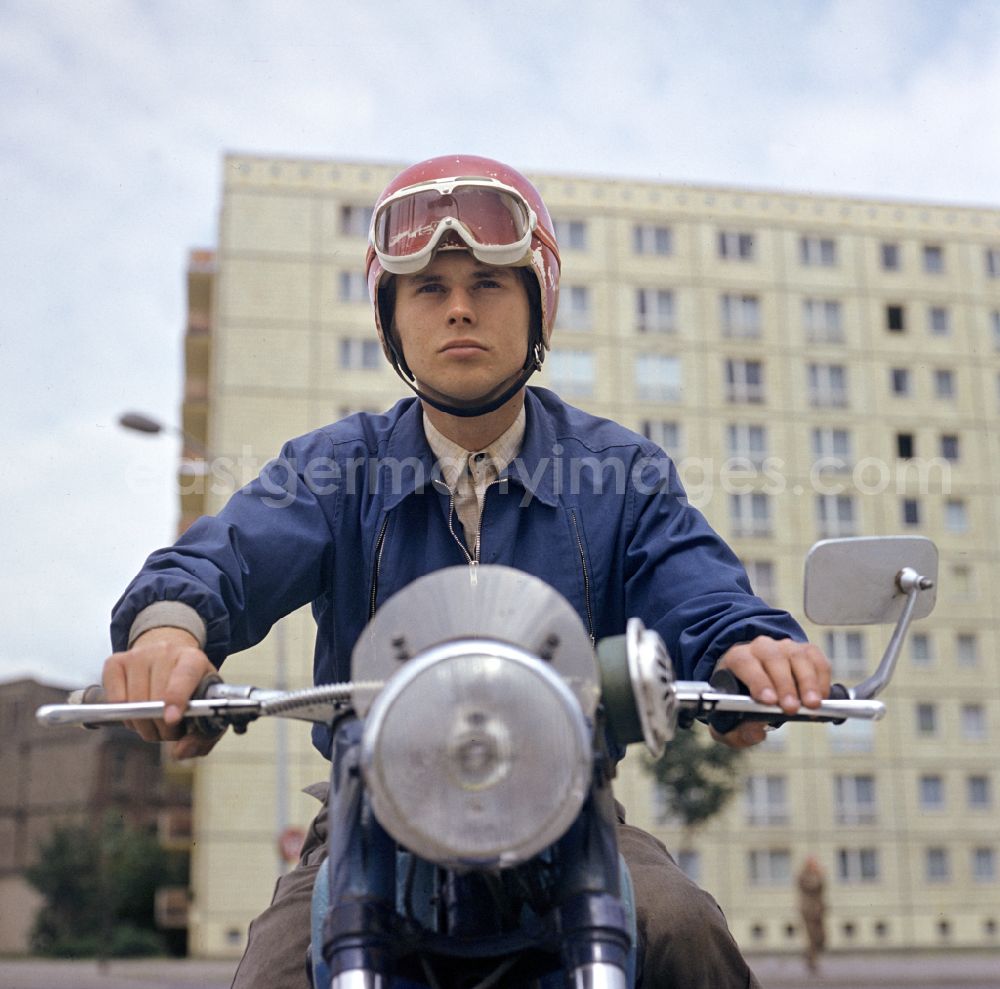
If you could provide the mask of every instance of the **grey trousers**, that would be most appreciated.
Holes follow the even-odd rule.
[[[641,989],[761,989],[734,941],[718,903],[682,872],[661,842],[641,830],[625,823],[622,816],[617,831],[620,852],[629,868],[635,891],[638,934],[638,984]],[[310,825],[298,866],[278,880],[271,904],[250,926],[247,948],[234,977],[233,989],[307,989],[306,954],[310,937],[311,898],[314,879],[326,852],[326,804]]]

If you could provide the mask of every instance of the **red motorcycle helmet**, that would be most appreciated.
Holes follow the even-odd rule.
[[[385,188],[375,203],[366,256],[366,274],[378,335],[386,355],[396,371],[412,387],[413,377],[390,332],[392,302],[386,275],[413,274],[424,269],[440,249],[465,249],[486,264],[530,268],[538,287],[537,295],[529,289],[534,311],[525,369],[528,375],[539,368],[549,346],[558,303],[560,264],[559,252],[550,215],[537,189],[518,170],[492,159],[468,155],[450,155],[429,159],[404,169]],[[483,406],[474,406],[457,414],[483,414]],[[444,411],[459,411],[446,404]]]

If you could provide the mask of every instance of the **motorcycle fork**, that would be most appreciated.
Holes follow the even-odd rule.
[[[621,876],[615,827],[617,818],[609,780],[595,772],[596,779],[580,816],[558,844],[559,877],[556,890],[562,937],[562,956],[567,975],[567,985],[573,989],[626,989],[628,982],[630,939],[628,922],[621,898]]]
[[[388,989],[391,971],[391,942],[395,909],[395,846],[373,816],[364,794],[359,764],[362,723],[354,718],[340,722],[334,732],[329,808],[328,870],[331,908],[324,923],[323,954],[332,978],[329,989]]]

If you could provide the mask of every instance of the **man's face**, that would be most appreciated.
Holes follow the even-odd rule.
[[[466,251],[443,251],[421,273],[396,277],[396,296],[393,325],[407,363],[421,388],[461,400],[471,400],[487,394],[521,371],[527,351],[531,307],[525,285],[516,269],[483,264]]]

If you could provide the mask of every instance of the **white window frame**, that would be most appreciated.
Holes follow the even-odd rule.
[[[750,826],[759,827],[788,825],[790,818],[787,780],[784,775],[772,773],[765,774],[751,774],[745,777],[743,798],[746,822]]]
[[[679,356],[651,353],[637,354],[635,368],[636,397],[639,401],[656,402],[676,402],[681,400],[683,392],[683,369]]]
[[[879,882],[879,862],[878,849],[871,847],[861,847],[859,848],[838,848],[837,853],[837,872],[838,880],[844,884],[873,884]]]
[[[805,338],[810,343],[842,343],[845,339],[842,314],[842,305],[839,299],[805,298],[802,302],[802,319]]]
[[[777,581],[775,564],[771,559],[752,559],[742,561],[755,595],[769,603],[773,603],[777,596]]]
[[[344,269],[339,272],[338,283],[338,298],[340,302],[349,304],[362,303],[368,304],[369,298],[367,281],[363,272],[352,269]]]
[[[724,365],[727,401],[732,403],[762,404],[765,398],[765,367],[763,361],[755,359],[726,358]]]
[[[987,713],[985,705],[977,702],[967,702],[960,705],[960,726],[962,738],[969,741],[982,741],[987,739],[989,734],[988,730]]]
[[[678,421],[672,420],[654,419],[656,420],[642,420],[640,427],[640,433],[644,436],[674,457],[683,449],[683,430],[681,425]]]
[[[957,665],[967,668],[979,666],[980,658],[979,638],[975,633],[959,632],[955,636],[955,657]]]
[[[755,256],[755,237],[753,233],[742,231],[719,230],[717,236],[717,251],[719,258],[729,260],[752,261]]]
[[[944,776],[939,773],[928,773],[919,775],[918,782],[918,806],[922,812],[941,812],[946,810],[947,804],[946,782]]]
[[[352,237],[368,237],[373,213],[373,207],[369,205],[349,204],[345,203],[340,205],[340,216],[339,229],[341,236]]]
[[[587,225],[585,220],[575,219],[566,220],[553,218],[553,223],[556,240],[561,250],[572,250],[585,251],[587,247]]]
[[[634,224],[633,229],[633,253],[642,256],[670,256],[673,252],[673,232],[671,227],[660,224]]]
[[[382,352],[378,341],[365,337],[346,337],[339,340],[339,365],[342,370],[376,370],[382,367]]]
[[[674,293],[671,289],[643,287],[637,287],[635,291],[635,325],[638,332],[654,334],[674,334],[677,329],[676,301]]]
[[[824,466],[839,469],[847,469],[853,464],[853,437],[849,430],[838,427],[813,427],[811,434],[811,444],[814,461],[824,461]]]
[[[933,336],[949,336],[951,333],[951,314],[948,306],[938,305],[930,305],[927,310],[927,326],[929,334]]]
[[[944,527],[949,533],[962,534],[969,531],[969,514],[966,500],[959,498],[950,498],[945,500],[944,507]]]
[[[949,400],[954,398],[956,394],[955,375],[954,369],[946,368],[935,368],[933,372],[934,391],[937,398],[944,400]]]
[[[754,423],[738,422],[740,423],[729,423],[726,430],[728,454],[730,458],[748,462],[753,467],[761,467],[768,455],[768,435],[766,425]]]
[[[882,270],[889,271],[897,271],[901,270],[902,254],[900,246],[898,242],[882,242],[880,248],[880,261]]]
[[[808,363],[807,368],[808,390],[810,405],[815,408],[846,408],[848,404],[848,370],[846,365],[826,363]]]
[[[931,884],[946,883],[951,880],[951,872],[949,850],[946,846],[932,846],[925,849],[925,881]]]
[[[985,249],[984,255],[986,275],[991,278],[1000,278],[1000,247],[989,247]]]
[[[893,367],[889,369],[890,383],[890,391],[893,396],[898,397],[910,397],[912,393],[912,374],[910,368]]]
[[[752,849],[747,851],[747,869],[748,881],[751,886],[785,886],[790,885],[792,880],[791,867],[791,854],[788,849],[778,848],[767,848],[765,849]]]
[[[550,379],[556,391],[562,394],[585,397],[593,397],[596,377],[595,370],[594,355],[591,351],[569,348],[555,348],[548,357]]]
[[[923,272],[933,274],[940,274],[944,272],[945,268],[945,264],[944,249],[942,245],[934,244],[925,244],[922,248],[922,256]]]
[[[878,819],[876,781],[872,773],[859,773],[857,774],[837,774],[834,778],[834,795],[835,819],[837,824],[853,826],[876,824]]]
[[[910,635],[910,645],[911,661],[914,665],[923,667],[933,665],[935,656],[933,640],[928,632],[917,632]]]
[[[815,499],[817,530],[823,538],[831,538],[847,536],[854,536],[858,534],[858,523],[855,497],[849,494],[841,493],[837,494],[816,494]]]
[[[802,235],[799,239],[799,257],[801,265],[808,266],[832,267],[837,265],[837,247],[836,242],[833,238],[817,235]]]
[[[992,883],[996,881],[997,875],[997,854],[995,848],[988,846],[979,846],[970,850],[970,873],[973,881],[979,883]]]
[[[837,629],[824,632],[826,650],[826,654],[832,665],[834,678],[855,681],[863,680],[870,672],[864,632],[854,630]]]
[[[728,338],[755,339],[761,337],[761,309],[759,296],[751,293],[727,293],[719,295],[719,307],[722,336]]]
[[[559,328],[574,331],[588,331],[592,329],[593,319],[593,311],[590,287],[585,285],[564,283],[560,289],[560,302],[557,312],[557,321]]]
[[[938,713],[938,707],[936,703],[927,701],[920,701],[915,704],[915,732],[918,738],[933,738],[939,734],[940,726],[940,719]]]
[[[830,752],[835,755],[850,755],[873,752],[875,745],[875,723],[869,720],[857,719],[849,719],[840,725],[828,724],[828,741]]]
[[[990,810],[992,806],[992,784],[990,776],[984,773],[975,773],[966,777],[966,805],[969,810]]]
[[[732,533],[737,537],[750,538],[771,536],[773,529],[771,502],[770,498],[765,492],[745,492],[729,494],[730,522]]]

